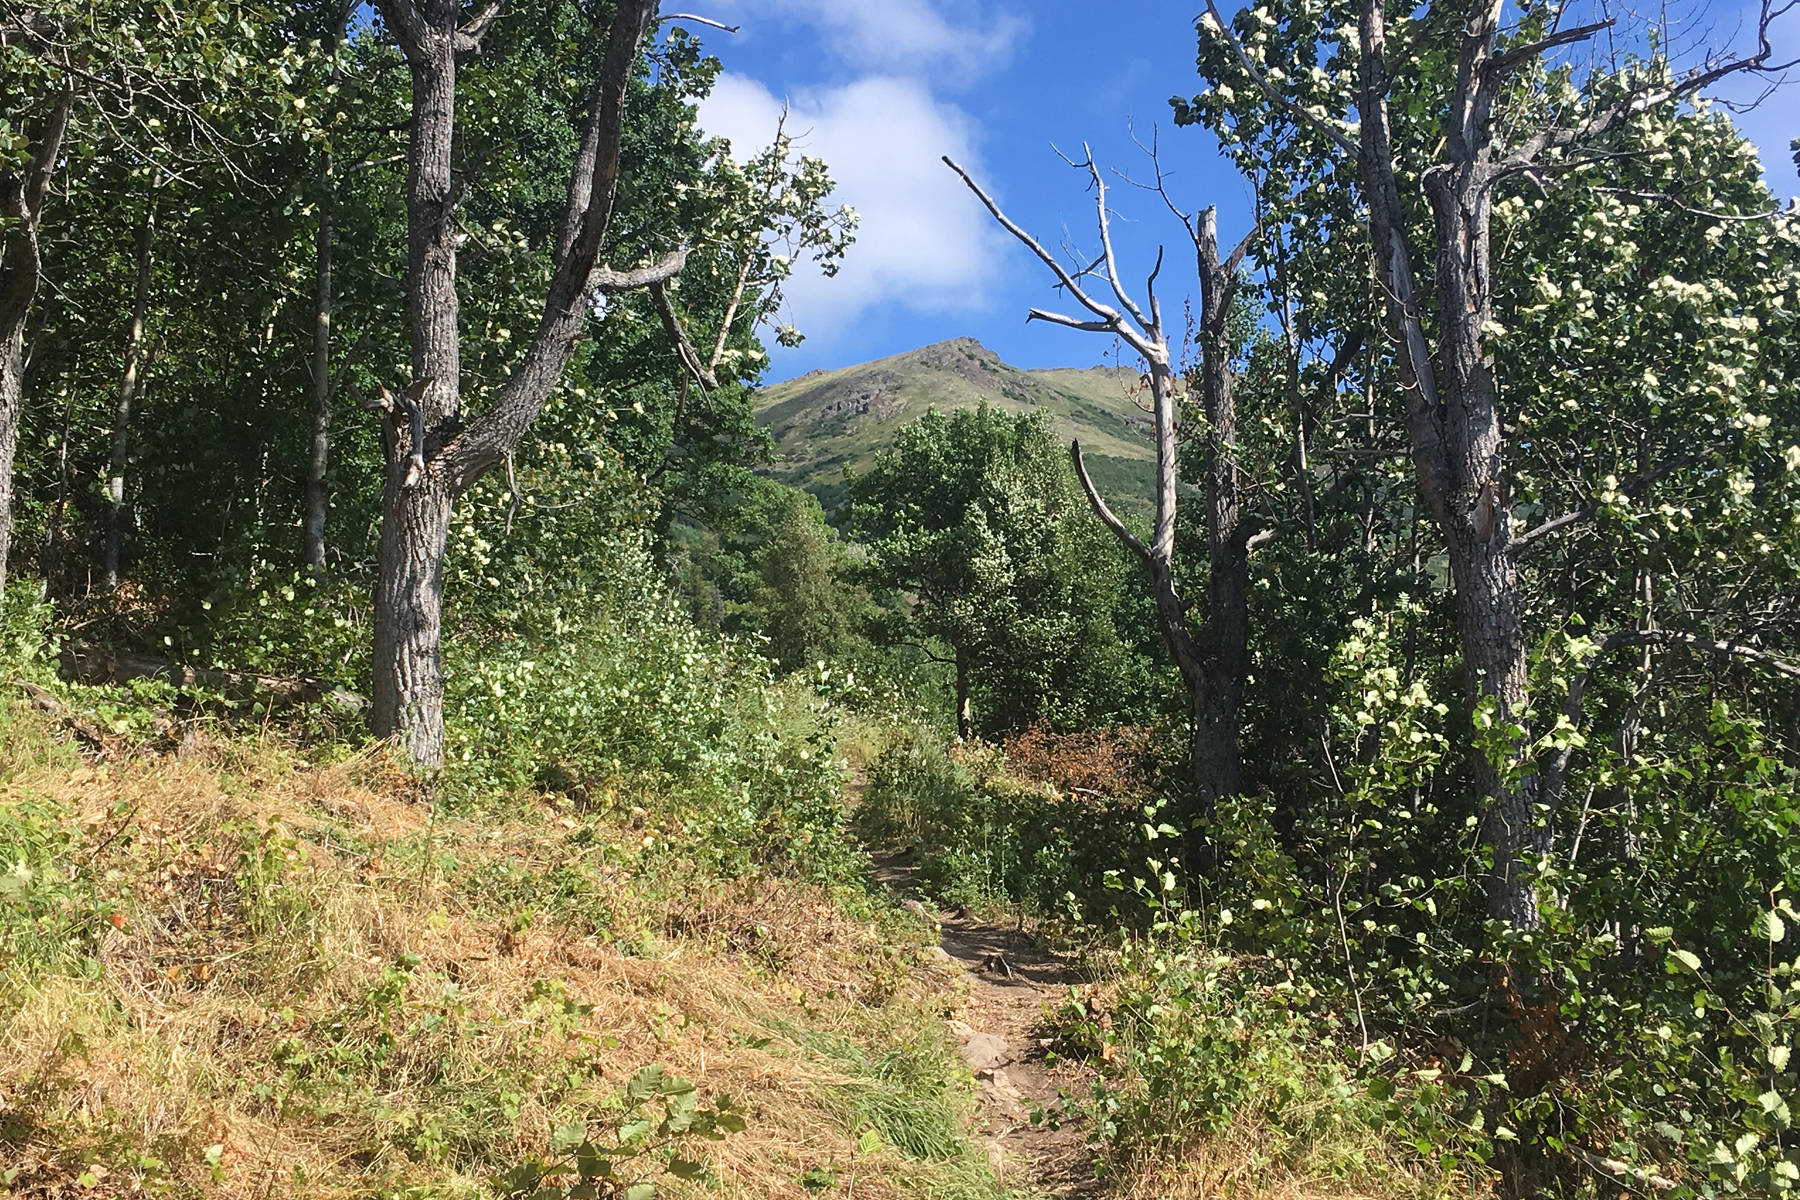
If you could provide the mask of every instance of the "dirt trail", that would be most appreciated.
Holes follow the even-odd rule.
[[[949,1023],[961,1042],[961,1057],[976,1077],[983,1133],[996,1172],[1005,1186],[1032,1196],[1071,1198],[1093,1196],[1097,1191],[1082,1129],[1068,1125],[1056,1130],[1031,1121],[1032,1112],[1054,1105],[1060,1090],[1078,1082],[1070,1070],[1047,1062],[1043,1010],[1063,997],[1068,986],[1080,981],[1068,965],[1013,925],[983,922],[965,910],[935,911],[915,898],[909,851],[873,854],[872,878],[907,898],[907,906],[938,922],[941,947],[949,963],[963,974],[968,986],[960,1011]]]

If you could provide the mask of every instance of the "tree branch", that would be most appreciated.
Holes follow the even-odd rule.
[[[1357,148],[1348,136],[1293,100],[1278,93],[1268,82],[1217,9],[1215,0],[1207,0],[1207,12],[1243,68],[1266,97],[1327,137],[1341,150],[1353,155],[1357,153]]]
[[[1594,34],[1613,27],[1616,23],[1615,17],[1558,32],[1533,42],[1510,49],[1497,55],[1489,62],[1487,69],[1492,77],[1498,78],[1552,49],[1590,39]]]
[[[594,293],[616,293],[633,290],[663,283],[677,275],[683,269],[688,251],[684,247],[666,254],[654,264],[622,271],[603,265],[596,266],[590,276],[590,291]]]
[[[1543,539],[1563,529],[1590,519],[1599,511],[1600,503],[1596,501],[1546,521],[1513,537],[1506,552],[1517,559]],[[1679,457],[1626,483],[1614,491],[1634,499],[1659,480],[1674,472],[1704,459],[1709,451]]]
[[[663,15],[658,18],[659,22],[687,21],[717,29],[733,34],[740,32],[740,26],[728,25],[716,20],[695,14],[687,13],[672,13]]]
[[[1078,439],[1074,439],[1070,445],[1071,457],[1076,474],[1090,505],[1103,524],[1147,566],[1154,569],[1154,560],[1150,550],[1110,509],[1093,484],[1087,472]]]
[[[1619,631],[1600,640],[1602,650],[1649,645],[1683,645],[1725,657],[1742,659],[1789,679],[1800,680],[1800,664],[1758,648],[1733,641],[1716,639],[1665,629]]]
[[[698,351],[689,338],[681,321],[670,300],[664,279],[649,283],[648,288],[666,333],[682,366],[705,392],[718,388],[716,373],[702,362]]]
[[[1596,138],[1617,127],[1631,116],[1692,95],[1735,73],[1769,74],[1787,70],[1800,60],[1771,65],[1773,49],[1768,32],[1773,21],[1795,7],[1793,0],[1776,7],[1768,0],[1761,0],[1757,29],[1758,49],[1754,55],[1726,60],[1692,70],[1682,79],[1667,86],[1642,88],[1618,102],[1595,111],[1587,119],[1571,127],[1550,126],[1536,131],[1494,168],[1494,179],[1534,168],[1543,153]]]
[[[619,272],[600,264],[600,251],[609,229],[616,195],[627,96],[656,6],[655,0],[619,0],[607,37],[607,46],[590,101],[590,114],[570,182],[567,208],[558,237],[558,254],[539,323],[524,354],[484,412],[442,448],[445,480],[458,493],[500,462],[518,444],[563,376],[580,332],[590,318],[593,295],[644,286],[672,277],[685,262],[685,252],[677,250],[651,266]]]
[[[490,0],[490,2],[465,24],[455,32],[455,50],[459,53],[471,54],[479,52],[482,38],[502,11],[501,0]]]
[[[1151,344],[1128,326],[1120,312],[1088,295],[1066,268],[1031,235],[1011,220],[967,172],[947,155],[941,161],[959,176],[1001,226],[1034,253],[1054,274],[1062,287],[1099,320],[1086,326],[1071,319],[1033,309],[1031,317],[1074,327],[1114,333],[1142,355],[1149,357]]]

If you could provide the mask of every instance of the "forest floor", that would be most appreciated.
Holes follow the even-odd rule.
[[[944,961],[962,974],[961,1002],[948,1023],[959,1044],[961,1060],[975,1077],[980,1111],[980,1133],[1002,1185],[1034,1196],[1078,1198],[1100,1194],[1083,1129],[1072,1123],[1054,1125],[1043,1118],[1063,1095],[1081,1086],[1080,1068],[1053,1060],[1047,1010],[1082,980],[1073,965],[1024,930],[1022,923],[986,919],[966,908],[934,912],[914,896],[914,869],[905,850],[872,854],[872,878],[903,897],[903,905],[936,921]]]

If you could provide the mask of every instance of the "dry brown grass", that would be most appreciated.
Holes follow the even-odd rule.
[[[277,747],[219,742],[181,757],[144,753],[73,766],[53,755],[15,753],[0,807],[28,796],[61,805],[82,830],[73,870],[100,881],[117,906],[90,948],[97,971],[0,969],[0,1167],[17,1171],[0,1196],[414,1197],[479,1195],[483,1176],[542,1148],[554,1124],[607,1111],[624,1079],[652,1061],[695,1082],[703,1098],[737,1097],[750,1130],[705,1148],[724,1196],[806,1198],[805,1171],[832,1173],[835,1193],[867,1197],[994,1195],[961,1162],[920,1162],[885,1144],[871,1150],[854,1096],[884,1085],[868,1069],[892,1044],[944,1038],[936,1017],[948,985],[898,932],[851,916],[822,890],[773,879],[709,880],[690,875],[650,828],[521,802],[500,819],[433,814],[377,753],[322,767]],[[933,1101],[967,1108],[953,1088]]]

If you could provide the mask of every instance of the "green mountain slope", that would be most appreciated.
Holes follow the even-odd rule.
[[[1094,480],[1117,505],[1132,511],[1149,506],[1154,451],[1149,436],[1150,418],[1133,397],[1139,373],[1124,367],[1023,370],[1009,365],[974,339],[958,338],[864,364],[828,371],[816,371],[765,390],[758,401],[757,419],[777,440],[777,460],[770,472],[777,478],[817,494],[829,511],[843,499],[846,471],[866,470],[897,428],[922,416],[932,405],[942,410],[972,408],[984,401],[1013,413],[1031,410],[1047,412],[1061,436],[1080,438]]]

